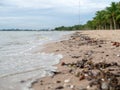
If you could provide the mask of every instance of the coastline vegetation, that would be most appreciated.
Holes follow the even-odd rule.
[[[113,30],[120,29],[120,2],[112,2],[110,6],[105,8],[104,10],[98,11],[96,12],[95,17],[92,18],[94,19],[87,21],[87,23],[83,25],[76,25],[68,27],[63,26],[57,27],[56,26],[55,30],[60,30],[60,31],[64,30],[62,31],[67,30]]]

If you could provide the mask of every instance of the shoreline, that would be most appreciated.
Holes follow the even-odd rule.
[[[116,42],[115,41],[119,42],[120,41],[119,34],[120,36],[120,31],[107,31],[103,30],[105,31],[76,31],[75,33],[71,34],[68,40],[64,40],[57,42],[50,43],[45,45],[45,47],[42,51],[42,52],[49,53],[62,54],[63,56],[63,57],[57,65],[54,65],[57,67],[57,71],[56,72],[52,72],[54,73],[53,76],[47,76],[40,79],[32,83],[32,88],[35,90],[82,90],[86,88],[88,90],[95,90],[96,86],[92,87],[88,87],[90,82],[91,81],[86,80],[86,78],[80,80],[80,76],[78,77],[75,76],[85,68],[79,69],[72,66],[72,63],[75,63],[84,59],[91,60],[95,63],[98,63],[105,60],[106,63],[116,62],[119,64],[120,64],[120,60],[119,62],[120,56],[119,58],[120,50],[119,52],[120,47],[113,46],[112,42]],[[68,66],[66,65],[69,64]],[[120,69],[119,67],[118,69]]]

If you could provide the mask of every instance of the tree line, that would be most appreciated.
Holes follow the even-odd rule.
[[[102,30],[100,29],[107,30],[111,30],[120,29],[120,2],[112,2],[109,7],[107,7],[104,9],[96,12],[95,17],[92,18],[94,19],[87,21],[87,23],[83,25],[76,25],[68,27],[63,26],[59,27],[56,27],[55,30]]]

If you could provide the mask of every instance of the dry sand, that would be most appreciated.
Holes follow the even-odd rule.
[[[102,61],[106,61],[106,63],[117,62],[119,65],[120,63],[120,46],[113,45],[115,40],[116,41],[117,41],[119,45],[120,39],[120,31],[118,30],[110,31],[100,30],[102,31],[98,30],[96,31],[78,31],[71,35],[70,35],[68,40],[63,40],[59,42],[50,43],[46,45],[42,52],[50,53],[61,54],[63,55],[63,57],[59,64],[55,65],[58,67],[57,72],[59,74],[55,74],[52,76],[48,76],[40,79],[34,83],[33,82],[32,88],[35,90],[95,90],[96,87],[88,87],[90,82],[91,81],[89,81],[85,79],[81,79],[81,77],[80,76],[76,77],[76,73],[81,72],[79,71],[84,70],[84,68],[82,69],[73,67],[69,65],[62,66],[61,64],[66,63],[64,64],[75,63],[84,59],[91,60],[95,63],[98,63]],[[120,75],[120,68],[118,68],[118,72]],[[120,88],[118,89],[120,90]],[[96,90],[98,90],[97,88]]]

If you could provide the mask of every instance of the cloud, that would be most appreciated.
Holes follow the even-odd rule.
[[[4,5],[1,6],[8,9],[8,10],[12,10],[16,9],[14,10],[19,9],[17,10],[24,9],[22,10],[27,9],[31,10],[38,9],[36,10],[45,9],[52,9],[56,10],[56,12],[70,13],[74,14],[78,13],[79,8],[81,12],[82,13],[86,13],[93,12],[97,10],[100,10],[104,8],[109,5],[108,1],[109,2],[114,0],[99,0],[101,1],[97,0],[1,0],[0,3]]]
[[[71,25],[78,24],[79,20],[79,15],[81,15],[81,23],[85,23],[87,20],[92,18],[96,11],[106,8],[105,7],[110,5],[111,1],[119,1],[117,0],[0,0],[0,25],[2,26],[6,26],[23,27],[27,26],[27,28],[31,28],[36,27],[36,28],[40,27],[38,26],[39,24],[45,26],[45,25],[51,27],[58,25]]]
[[[91,0],[4,0],[0,1],[0,2],[6,6],[4,7],[12,7],[20,9],[20,8],[23,9],[45,9],[50,8],[54,8],[58,9],[57,8],[61,11],[66,12],[64,11],[69,12],[71,12],[72,14],[73,11],[77,13],[77,11],[79,8],[79,2],[80,4],[80,8],[83,13],[84,13],[98,9],[104,8],[107,4],[108,5],[107,1],[106,3],[105,0],[102,0],[102,2],[100,1],[101,3],[98,2],[98,0],[93,0],[95,1]],[[88,10],[88,6],[89,8],[91,10]]]

